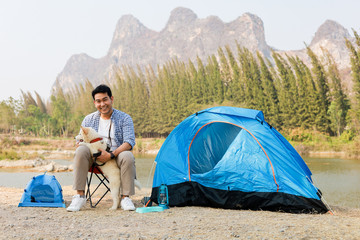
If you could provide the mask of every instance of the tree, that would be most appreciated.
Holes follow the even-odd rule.
[[[330,93],[331,103],[329,107],[328,113],[330,118],[332,132],[336,133],[337,136],[340,136],[344,130],[346,126],[347,113],[350,107],[349,101],[346,96],[343,90],[342,86],[339,72],[336,64],[332,56],[327,51],[326,55],[328,68],[327,73],[329,79],[331,84],[330,83],[331,88]]]
[[[46,114],[47,112],[46,106],[43,101],[40,95],[35,91],[36,100],[36,104],[39,108],[42,113]]]
[[[296,88],[295,77],[290,66],[285,60],[285,59],[278,54],[273,52],[273,58],[277,67],[277,71],[279,76],[278,93],[279,105],[280,109],[280,113],[283,123],[283,127],[287,129],[298,127],[298,122],[296,112],[297,108],[296,105],[297,93],[295,90]]]
[[[56,88],[58,89],[56,95],[57,96],[53,95],[51,97],[51,104],[52,108],[51,115],[51,121],[53,125],[55,132],[62,136],[67,137],[69,132],[69,123],[71,118],[70,107],[61,88]]]
[[[230,102],[233,98],[233,93],[231,90],[231,80],[232,82],[231,74],[232,76],[230,66],[226,57],[221,47],[220,49],[219,47],[218,52],[220,67],[220,73],[221,79],[224,84],[225,88],[225,99],[230,100]]]
[[[315,123],[318,129],[324,132],[330,133],[331,131],[329,127],[330,123],[330,122],[329,118],[327,114],[329,109],[330,102],[329,97],[329,89],[328,85],[325,71],[323,66],[316,55],[315,54],[308,46],[307,49],[307,53],[311,60],[312,66],[312,72],[314,76],[314,80],[317,91],[319,96],[320,102],[320,111],[317,116],[316,121]]]
[[[264,104],[263,109],[264,113],[268,120],[268,122],[277,127],[281,124],[281,120],[279,114],[280,113],[278,104],[279,102],[274,82],[273,77],[266,64],[263,58],[260,54],[261,53],[257,52],[257,57],[260,63],[260,76],[263,90],[264,100]]]
[[[131,111],[129,113],[132,117],[134,124],[135,129],[137,130],[137,134],[142,135],[147,133],[147,126],[149,123],[149,116],[147,112],[149,103],[149,93],[145,84],[145,76],[138,65],[136,73],[131,67],[130,71],[131,77],[131,80],[128,81],[133,81],[133,85],[132,92],[133,92],[131,102],[132,102]]]
[[[19,102],[11,97],[7,100],[4,100],[0,102],[0,131],[9,132],[14,129],[14,127],[17,121],[16,115],[17,107],[19,103]]]
[[[208,58],[208,63],[206,69],[206,73],[208,77],[209,81],[209,86],[208,86],[210,93],[212,97],[210,102],[216,102],[214,103],[221,104],[224,100],[224,85],[221,79],[220,71],[220,67],[215,55],[212,55],[212,56]]]
[[[243,85],[241,74],[240,67],[233,54],[228,44],[225,48],[228,58],[229,63],[231,80],[229,83],[229,89],[228,94],[231,100],[237,103],[241,103],[244,102],[245,98],[244,93],[244,83]],[[238,43],[236,43],[239,50],[240,47]]]
[[[296,101],[298,125],[304,129],[312,129],[315,121],[315,116],[317,116],[319,103],[318,97],[310,70],[298,57],[294,58],[295,57],[288,57],[289,61],[295,73],[296,79],[296,85],[298,89],[297,92],[297,101]]]
[[[360,116],[360,49],[359,51],[360,45],[360,38],[356,31],[354,29],[353,31],[355,36],[357,48],[353,46],[353,45],[347,38],[346,41],[346,45],[350,53],[350,58],[352,74],[353,88],[354,98],[353,96],[351,107],[349,113],[351,116],[351,124],[356,131],[360,132],[360,120],[359,122]]]

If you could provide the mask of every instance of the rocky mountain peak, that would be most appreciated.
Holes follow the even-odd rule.
[[[116,68],[125,64],[131,66],[150,66],[155,67],[175,58],[181,61],[196,60],[197,56],[205,62],[208,56],[217,53],[219,47],[229,46],[233,53],[237,51],[237,42],[241,47],[245,47],[254,53],[258,50],[263,55],[271,60],[271,48],[266,44],[263,21],[257,16],[247,12],[231,22],[224,23],[218,16],[211,16],[201,19],[190,9],[180,7],[173,10],[164,29],[159,32],[148,29],[136,18],[131,15],[122,16],[118,21],[108,53],[104,57],[96,59],[84,54],[74,55],[69,59],[62,72],[58,74],[57,82],[66,93],[87,79],[94,84],[99,83],[113,75]],[[346,48],[344,38],[352,39],[347,30],[335,21],[328,20],[320,26],[310,46],[316,54],[323,54],[325,48],[333,56],[341,69],[349,68],[349,54]],[[294,51],[275,51],[292,56],[298,56],[307,63],[310,63],[305,49]]]
[[[263,25],[263,21],[256,15],[252,14],[248,12],[244,13],[241,17],[238,17],[244,21],[246,18],[249,22],[250,21],[258,25]]]
[[[316,32],[314,37],[311,43],[311,45],[313,45],[325,39],[328,40],[340,41],[344,41],[344,38],[349,38],[351,37],[347,29],[346,29],[341,25],[335,21],[331,20],[326,20],[318,29]]]
[[[240,45],[248,48],[254,52],[258,50],[264,53],[265,56],[270,57],[270,49],[265,40],[265,35],[263,22],[260,18],[253,14],[249,13],[245,13],[239,17],[235,20],[227,24],[228,28],[231,29],[240,34],[236,38]]]
[[[131,15],[123,15],[119,20],[116,26],[112,41],[115,42],[121,40],[125,38],[133,38],[140,35],[149,30],[141,23],[138,19]]]
[[[197,15],[191,10],[187,8],[181,7],[177,7],[179,8],[176,8],[171,12],[170,17],[166,25],[165,29],[172,32],[173,31],[184,26],[188,26],[193,24],[197,19]]]

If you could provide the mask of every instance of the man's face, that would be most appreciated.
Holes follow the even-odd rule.
[[[113,96],[110,98],[107,93],[98,93],[94,95],[94,102],[95,106],[99,112],[103,115],[110,115],[112,112],[112,110]]]

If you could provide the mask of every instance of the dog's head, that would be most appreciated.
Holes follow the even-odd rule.
[[[82,134],[80,133],[79,135],[75,136],[76,143],[77,142],[84,142],[84,140]]]
[[[99,155],[99,149],[107,150],[106,149],[106,144],[102,137],[93,128],[89,127],[85,127],[81,126],[80,132],[78,136],[75,137],[76,139],[79,143],[79,145],[83,145],[87,146],[90,150],[94,157],[98,157],[96,156]]]
[[[90,143],[94,140],[99,138],[100,136],[93,128],[89,127],[85,127],[81,126],[80,134],[76,137],[80,140],[78,141],[81,141],[81,139],[85,142]]]

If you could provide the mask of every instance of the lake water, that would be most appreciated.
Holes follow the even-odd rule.
[[[313,174],[313,180],[316,186],[322,191],[325,201],[331,205],[360,208],[360,160],[348,160],[328,158],[304,158],[305,161]]]
[[[329,205],[343,206],[346,207],[360,208],[360,160],[347,160],[327,158],[305,158],[305,161],[309,167],[313,174],[313,180],[316,186],[322,191],[324,198]],[[27,183],[31,180],[32,177],[41,173],[27,172],[21,172],[17,170],[0,169],[0,186],[10,187],[25,188]],[[141,183],[143,187],[151,187],[152,183],[152,179],[154,172],[152,168],[155,156],[137,156],[136,158],[137,178]],[[49,173],[53,174],[62,186],[72,185],[72,172],[64,172],[62,173]],[[54,160],[60,164],[71,164],[71,161],[63,160]]]
[[[25,171],[22,169],[8,169],[0,168],[0,186],[9,187],[21,188],[25,188],[27,183],[31,180],[31,178],[38,175],[43,173]],[[151,175],[150,174],[151,169],[154,163],[155,156],[136,156],[136,164],[137,178],[141,183],[143,187],[152,187],[152,179],[154,172],[154,168]],[[52,172],[47,174],[54,175],[59,182],[63,186],[72,185],[73,173],[71,172]],[[64,160],[58,159],[52,161],[62,165],[68,165],[72,164],[72,160]]]

